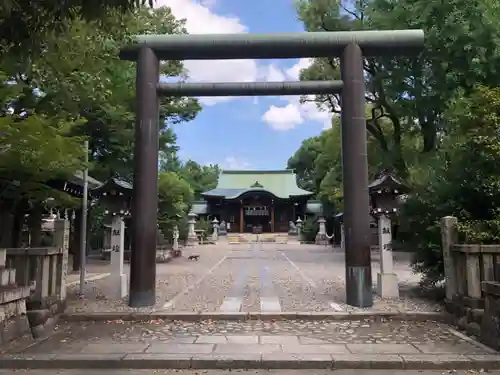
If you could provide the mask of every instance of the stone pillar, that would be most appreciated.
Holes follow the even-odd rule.
[[[297,232],[298,240],[301,241],[302,239],[302,230],[303,222],[301,218],[299,216],[296,222]]]
[[[484,313],[481,320],[480,338],[483,343],[497,350],[500,348],[500,283],[493,281],[482,281],[482,289],[484,296]]]
[[[216,242],[218,239],[218,223],[219,223],[217,219],[215,217],[212,222],[213,228],[212,237],[212,241]]]
[[[179,232],[178,227],[179,226],[175,225],[173,231],[173,244],[172,248],[174,251],[178,251],[179,249],[179,241],[178,243],[179,236]]]
[[[124,241],[125,227],[123,217],[119,215],[115,215],[112,219],[111,240],[111,273],[110,277],[111,281],[111,288],[109,292],[112,298],[117,300],[123,298],[128,294],[127,285],[127,276],[124,272]]]
[[[386,215],[383,214],[379,216],[378,230],[378,234],[380,253],[380,267],[381,271],[377,276],[377,288],[379,296],[383,298],[399,298],[399,293],[397,276],[394,272],[393,267],[392,238],[391,227],[391,219]]]
[[[63,219],[58,219],[54,221],[54,238],[56,247],[62,250],[61,259],[58,269],[55,270],[56,274],[56,288],[58,296],[61,302],[66,301],[67,285],[68,257],[69,249],[70,225],[69,219],[65,218]]]
[[[227,234],[228,227],[229,223],[226,223],[224,220],[220,223],[219,228],[219,236],[226,236]]]
[[[0,268],[5,267],[6,265],[6,260],[7,250],[5,249],[1,249],[0,247]]]
[[[341,227],[341,239],[340,243],[342,251],[345,251],[345,234],[344,225],[342,222]]]
[[[441,218],[441,236],[444,268],[445,280],[445,287],[446,299],[451,301],[458,291],[458,287],[452,248],[458,239],[458,221],[456,217],[449,216]]]
[[[345,256],[346,278],[345,282],[346,298],[346,303],[352,306],[364,308],[373,306],[370,240],[370,220],[369,211],[370,203],[368,191],[367,133],[366,128],[366,103],[365,98],[366,92],[363,65],[363,55],[361,47],[353,43],[346,46],[340,57],[340,71],[343,84],[341,99],[341,145],[342,174],[343,188],[343,222],[345,226]]]
[[[326,224],[325,226],[326,221],[324,217],[319,217],[317,221],[319,226],[318,232],[315,239],[315,243],[318,244],[323,245],[327,242],[326,233]]]
[[[159,80],[160,64],[155,52],[150,48],[144,45],[138,50],[136,69],[136,115],[134,153],[134,172],[133,185],[131,239],[130,284],[129,307],[143,307],[154,306],[156,302],[156,251],[158,204],[158,161],[159,139],[159,101],[157,86]]]
[[[191,211],[188,215],[188,231],[187,242],[187,246],[194,246],[198,245],[198,239],[195,232],[196,217],[195,213]]]

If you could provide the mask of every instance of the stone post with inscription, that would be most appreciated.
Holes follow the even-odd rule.
[[[198,239],[195,232],[196,217],[197,215],[192,211],[191,210],[188,214],[188,229],[187,242],[187,246],[194,246],[198,245]]]
[[[124,242],[125,226],[123,218],[121,215],[115,215],[112,217],[111,240],[111,273],[110,278],[111,280],[110,297],[114,299],[123,299],[128,293],[127,276],[124,271]]]
[[[399,293],[397,275],[394,273],[393,264],[392,239],[391,220],[389,216],[385,214],[379,214],[378,232],[380,255],[380,272],[377,276],[377,287],[379,296],[383,298],[399,298]]]
[[[66,299],[67,291],[67,278],[69,250],[70,223],[66,215],[64,218],[54,220],[54,237],[55,245],[61,252],[60,258],[61,260],[58,269],[55,270],[56,274],[56,287],[58,298],[63,304]]]

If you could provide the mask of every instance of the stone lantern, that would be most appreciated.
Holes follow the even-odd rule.
[[[195,229],[196,219],[197,215],[191,210],[188,214],[188,229],[187,242],[187,246],[196,246],[198,243],[198,239],[196,235]]]
[[[98,199],[106,208],[106,213],[111,216],[112,220],[111,231],[111,269],[112,291],[111,289],[112,298],[120,299],[126,297],[128,288],[127,277],[124,271],[124,247],[125,229],[124,218],[130,215],[131,200],[133,187],[130,183],[113,178],[111,178],[101,186],[92,191],[92,196]]]
[[[303,237],[302,235],[303,221],[299,216],[295,224],[296,224],[298,240],[301,241]]]
[[[397,197],[407,191],[407,187],[403,183],[384,170],[368,187],[372,205],[371,213],[378,221],[378,238],[380,253],[380,272],[377,278],[377,286],[378,294],[384,298],[395,298],[399,297],[398,283],[397,276],[394,272],[393,267],[392,240],[392,226],[391,217],[397,214],[399,204]]]
[[[316,235],[315,242],[317,244],[322,245],[326,245],[328,242],[328,240],[326,232],[326,220],[324,216],[320,216],[317,220],[318,226],[318,231]]]
[[[214,218],[212,222],[213,229],[212,238],[212,239],[215,243],[218,239],[219,221],[218,222],[217,218]]]

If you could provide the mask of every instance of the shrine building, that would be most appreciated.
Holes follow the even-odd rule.
[[[296,176],[292,169],[285,170],[225,170],[220,172],[216,188],[202,193],[203,201],[198,201],[193,204],[193,212],[203,219],[210,220],[216,218],[220,222],[224,221],[227,225],[228,232],[237,233],[250,233],[254,232],[269,233],[285,233],[289,231],[291,221],[295,222],[300,217],[303,221],[309,216],[316,216],[321,214],[321,202],[310,200],[313,193],[302,189],[297,186]]]

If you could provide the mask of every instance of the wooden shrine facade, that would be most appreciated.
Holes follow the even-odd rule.
[[[204,200],[195,203],[192,210],[199,216],[208,220],[216,218],[220,222],[225,222],[227,231],[233,233],[242,233],[261,232],[265,233],[282,232],[288,232],[290,228],[290,221],[295,222],[299,217],[304,220],[307,215],[319,214],[322,206],[318,203],[310,200],[312,193],[299,188],[296,183],[296,177],[292,170],[264,171],[222,171],[216,188],[202,194]]]

